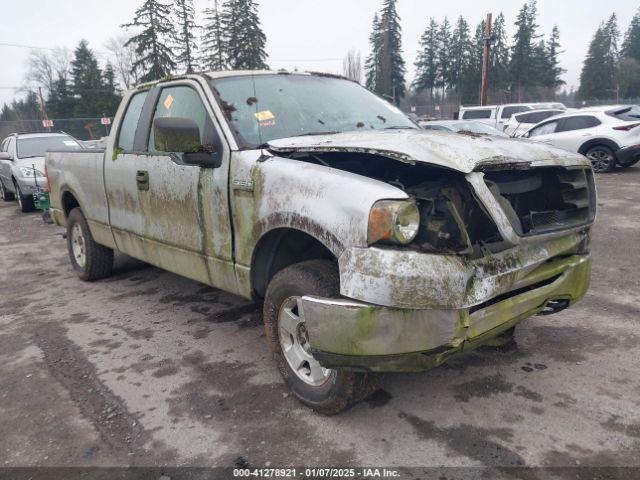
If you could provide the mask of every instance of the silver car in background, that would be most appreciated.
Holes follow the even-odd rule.
[[[33,211],[35,207],[33,195],[37,187],[46,189],[48,186],[44,171],[45,164],[44,159],[46,152],[50,150],[78,150],[82,148],[76,139],[64,133],[32,133],[30,134],[13,134],[3,140],[0,149],[0,195],[4,201],[11,201],[17,198],[22,211],[26,212]]]

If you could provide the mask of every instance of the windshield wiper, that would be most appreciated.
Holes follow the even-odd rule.
[[[290,138],[303,137],[307,136],[328,135],[333,135],[338,134],[343,132],[335,131],[326,131],[324,132],[312,132],[296,135],[291,136]]]
[[[383,129],[386,130],[409,130],[407,129],[416,130],[420,128],[413,126],[412,126],[390,126],[392,127],[387,127]]]

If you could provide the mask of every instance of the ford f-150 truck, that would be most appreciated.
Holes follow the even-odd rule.
[[[277,365],[289,387],[302,402],[325,414],[338,413],[373,392],[377,372],[426,370],[481,345],[499,346],[511,341],[517,324],[531,315],[557,313],[584,297],[590,278],[590,229],[596,214],[596,196],[591,166],[585,157],[531,142],[478,135],[423,131],[393,106],[352,81],[328,75],[275,72],[220,72],[176,77],[141,86],[124,96],[105,150],[49,151],[46,162],[54,221],[66,229],[71,264],[83,281],[99,280],[111,274],[114,250],[186,277],[264,303],[264,323]]]

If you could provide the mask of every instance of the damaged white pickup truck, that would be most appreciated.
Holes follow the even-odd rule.
[[[517,323],[533,315],[556,313],[583,298],[590,279],[590,230],[597,209],[592,169],[587,158],[527,141],[421,130],[394,107],[351,81],[326,75],[265,72],[221,72],[172,78],[140,87],[124,96],[105,150],[50,152],[46,158],[54,220],[68,229],[69,259],[82,280],[97,280],[111,274],[114,249],[169,271],[248,298],[264,300],[264,322],[277,364],[287,384],[302,402],[325,414],[338,413],[373,392],[376,372],[425,370],[479,346],[509,343]]]

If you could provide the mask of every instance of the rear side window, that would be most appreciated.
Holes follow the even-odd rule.
[[[492,110],[488,109],[476,109],[474,110],[470,110],[464,111],[461,118],[466,120],[469,119],[491,119]]]
[[[132,151],[134,147],[134,140],[136,131],[147,95],[149,91],[145,91],[136,94],[132,97],[129,103],[119,131],[118,146],[121,150],[128,151]]]
[[[505,107],[502,111],[501,118],[504,119],[510,119],[514,114],[530,110],[530,108],[526,106],[513,106],[509,107]]]
[[[525,113],[515,116],[516,121],[519,123],[536,124],[541,122],[553,116],[563,113],[563,111],[553,111],[551,112],[537,112]]]
[[[532,137],[543,135],[551,134],[555,133],[558,125],[558,121],[552,121],[540,126],[535,128],[531,131],[529,136]]]
[[[579,130],[596,127],[602,123],[596,118],[592,116],[578,116],[561,119],[555,133],[572,131]]]

